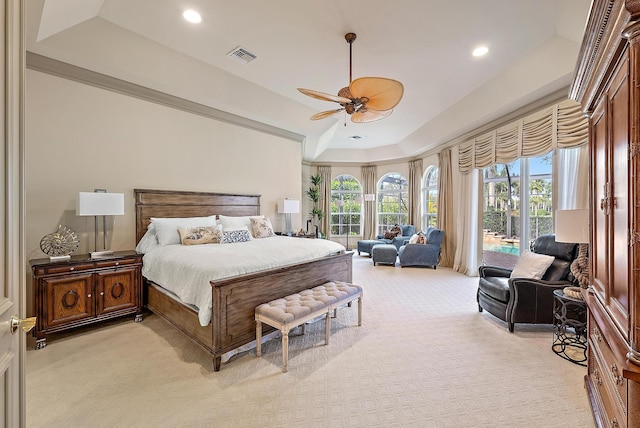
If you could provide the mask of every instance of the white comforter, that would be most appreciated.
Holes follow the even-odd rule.
[[[199,321],[202,326],[208,325],[211,319],[212,305],[212,289],[209,281],[232,277],[311,260],[344,251],[343,245],[324,239],[307,239],[276,236],[270,238],[256,239],[246,242],[227,244],[213,244],[185,246],[181,245],[168,245],[155,248],[144,254],[143,261],[143,276],[175,294],[185,303],[198,307]]]

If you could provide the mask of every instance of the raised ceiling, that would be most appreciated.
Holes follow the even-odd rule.
[[[466,0],[462,1],[420,0],[335,0],[313,1],[285,0],[28,0],[27,5],[27,50],[38,54],[164,92],[304,136],[303,159],[313,162],[371,162],[410,157],[424,153],[535,101],[566,91],[572,76],[591,0]],[[308,120],[311,115],[339,105],[310,98],[295,90],[301,87],[334,94],[349,83],[349,48],[343,37],[348,31],[358,34],[353,46],[353,77],[380,76],[399,80],[405,85],[404,97],[391,116],[373,123],[357,124],[340,115],[319,121]],[[246,64],[226,55],[238,45],[258,57]],[[196,25],[183,20],[182,12],[191,7],[202,14],[202,22]],[[479,59],[470,54],[477,45],[488,45],[490,52]]]

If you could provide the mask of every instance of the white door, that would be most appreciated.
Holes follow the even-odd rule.
[[[12,317],[25,318],[25,278],[26,264],[24,246],[24,226],[22,221],[24,215],[23,144],[23,83],[24,69],[22,0],[3,0],[0,7],[2,30],[0,34],[0,48],[2,63],[0,70],[4,83],[0,88],[3,102],[0,106],[0,127],[3,147],[0,153],[0,229],[0,425],[6,427],[25,427],[24,359],[26,347],[26,334],[20,329],[12,333]]]

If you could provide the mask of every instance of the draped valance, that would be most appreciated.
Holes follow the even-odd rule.
[[[465,141],[459,145],[459,171],[465,173],[477,168],[483,168],[496,163],[506,163],[511,162],[519,158],[539,156],[557,148],[572,148],[588,143],[588,119],[582,115],[579,103],[567,99],[515,121]]]

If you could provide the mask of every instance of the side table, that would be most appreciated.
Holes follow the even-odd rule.
[[[587,356],[587,336],[586,305],[583,300],[574,298],[564,294],[563,290],[559,289],[553,291],[554,297],[554,311],[553,342],[552,349],[554,353],[569,361],[582,366],[586,366]]]

